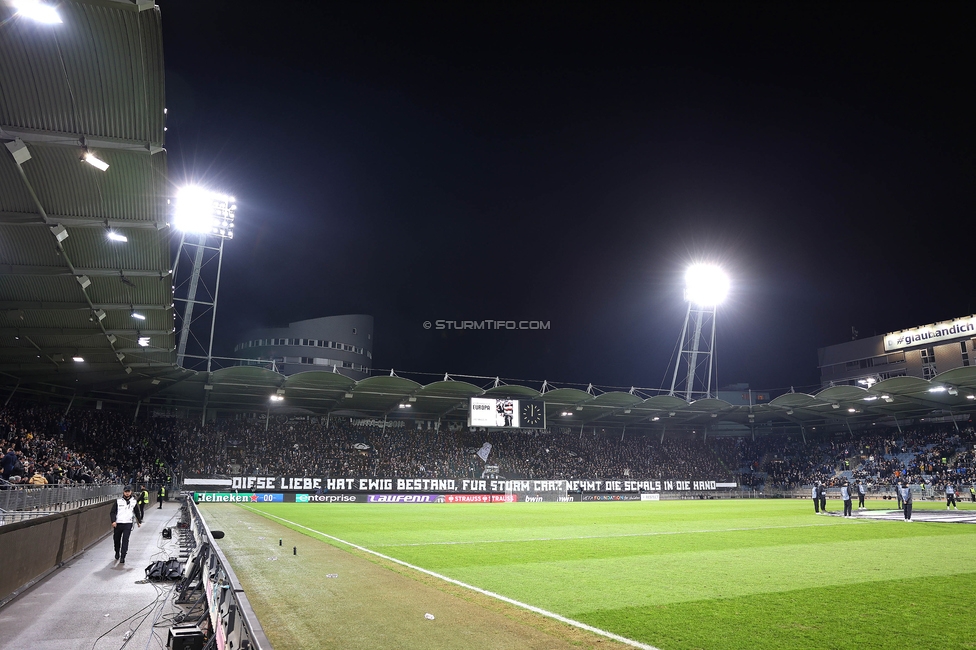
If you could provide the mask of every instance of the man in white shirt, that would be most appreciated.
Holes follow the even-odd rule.
[[[125,486],[122,497],[117,499],[110,513],[113,531],[113,536],[115,551],[115,558],[121,564],[125,564],[125,561],[133,520],[141,527],[141,516],[130,486]]]

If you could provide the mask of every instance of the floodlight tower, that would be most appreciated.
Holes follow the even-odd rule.
[[[678,353],[669,394],[673,396],[683,396],[686,401],[713,396],[712,385],[715,356],[715,327],[717,306],[725,299],[729,289],[729,278],[721,268],[708,264],[695,264],[688,268],[685,277],[685,299],[688,303],[688,310],[679,341]],[[682,364],[685,369],[683,380],[678,380]]]
[[[182,233],[173,270],[174,300],[184,303],[181,329],[177,350],[177,364],[182,367],[199,364],[206,359],[206,372],[212,372],[212,345],[224,241],[233,239],[236,208],[236,198],[191,185],[182,188],[176,197],[173,221],[174,227]],[[209,336],[198,336],[193,333],[194,308],[197,304],[208,307],[210,315]],[[195,248],[184,297],[183,286],[177,282],[177,272],[180,267],[184,251],[190,256],[188,248]],[[201,274],[205,267],[210,266],[215,257],[217,263],[215,272]],[[187,346],[192,338],[194,344],[190,351],[198,354],[187,354]],[[201,285],[207,299],[198,300]],[[197,320],[207,313],[206,308],[203,314],[197,314]],[[213,284],[213,291],[208,287]]]

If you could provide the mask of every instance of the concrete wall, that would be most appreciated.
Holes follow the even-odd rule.
[[[0,526],[0,556],[3,560],[3,569],[0,573],[0,606],[5,603],[64,562],[72,558],[110,533],[110,512],[114,501],[110,500],[102,503],[26,521]]]

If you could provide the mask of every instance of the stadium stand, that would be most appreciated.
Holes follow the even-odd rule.
[[[491,461],[500,476],[513,479],[657,479],[681,476],[737,481],[740,485],[764,490],[794,490],[818,481],[831,485],[846,479],[861,479],[880,490],[903,478],[937,487],[949,480],[966,485],[976,480],[973,447],[976,437],[971,426],[957,432],[951,425],[927,425],[903,433],[802,439],[794,436],[773,436],[752,440],[745,437],[701,439],[636,435],[624,438],[600,432],[583,434],[552,431],[473,431],[467,428],[423,430],[352,425],[348,419],[332,418],[327,424],[311,417],[296,417],[279,423],[247,418],[200,423],[181,419],[145,419],[135,423],[115,412],[77,410],[69,411],[17,401],[0,411],[4,452],[4,475],[12,483],[25,483],[37,467],[48,483],[156,483],[187,476],[278,475],[322,477],[357,477],[480,478],[486,466],[475,454],[486,441],[492,445]]]

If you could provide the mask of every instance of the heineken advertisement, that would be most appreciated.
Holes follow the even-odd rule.
[[[275,492],[342,493],[488,493],[503,494],[509,491],[554,491],[557,481],[535,480],[501,480],[438,478],[323,478],[280,476],[239,476],[222,480],[224,489],[237,490],[256,490],[258,494]],[[616,480],[595,479],[591,480],[568,480],[569,492],[592,493],[690,492],[702,492],[736,487],[736,483],[724,483],[713,480]],[[194,485],[191,480],[186,480],[188,486]],[[218,487],[209,483],[207,487]]]
[[[260,503],[285,502],[284,493],[251,493],[247,492],[235,493],[207,492],[194,492],[194,500],[198,503],[206,503],[211,502],[218,503],[222,502],[233,503]]]

